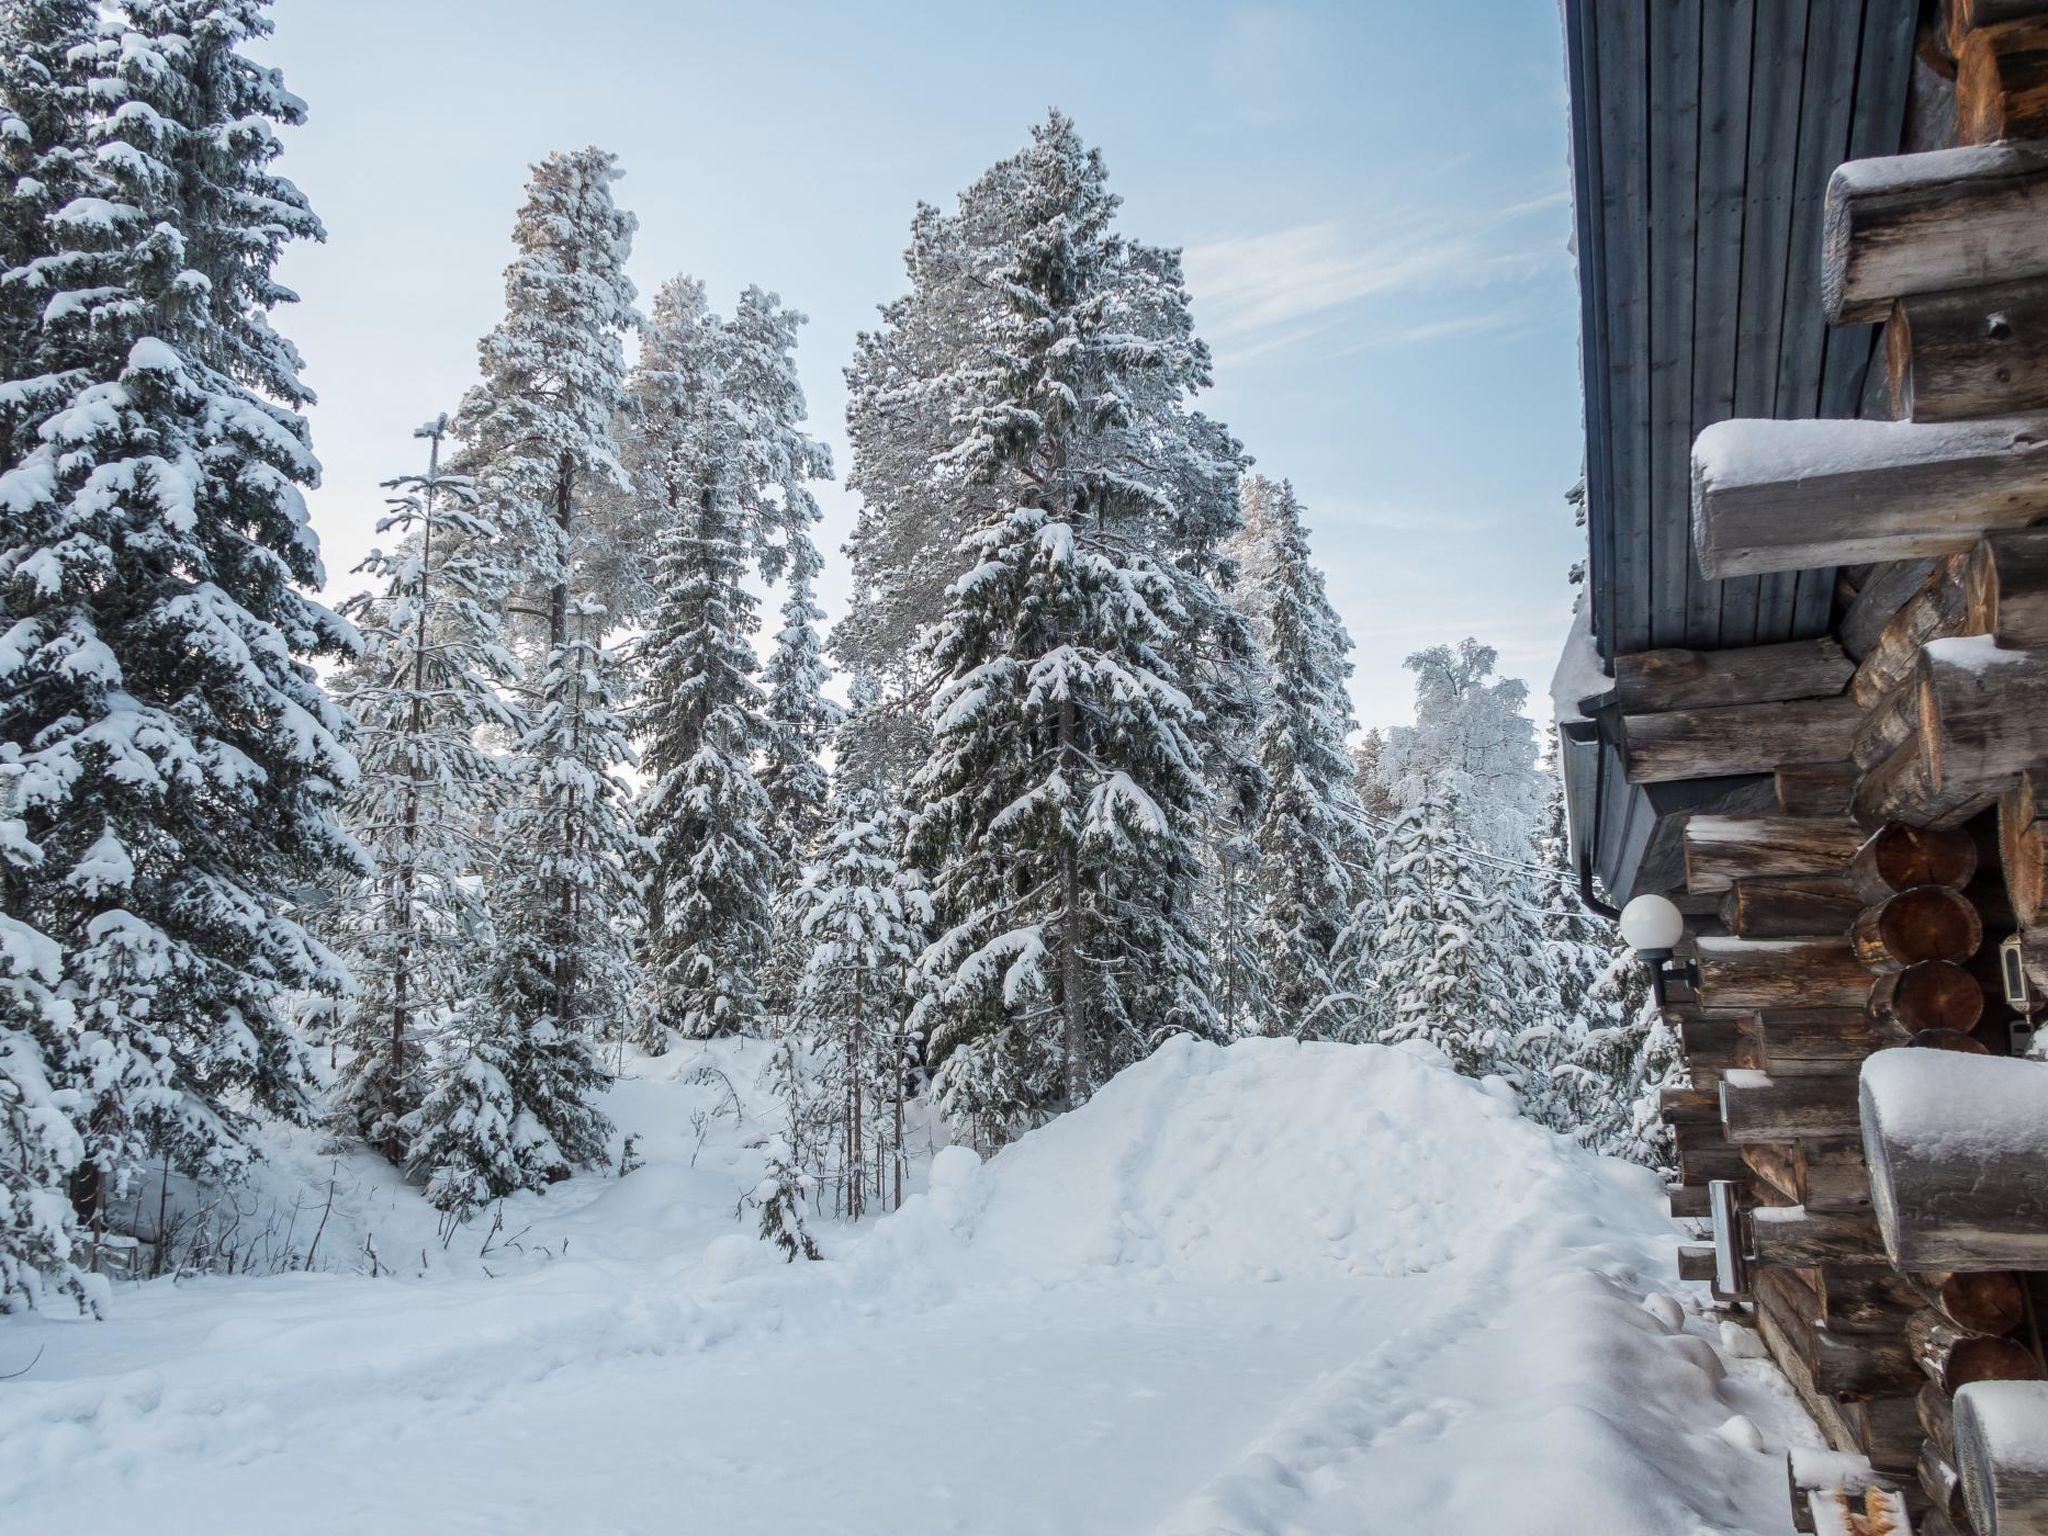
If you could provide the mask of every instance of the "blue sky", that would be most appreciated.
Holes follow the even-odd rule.
[[[510,224],[528,164],[550,149],[596,143],[619,153],[628,173],[620,197],[641,220],[632,269],[644,295],[676,270],[701,275],[722,304],[756,280],[810,314],[800,359],[815,425],[844,469],[841,371],[856,333],[903,284],[900,255],[916,199],[942,201],[1018,144],[1049,105],[1068,111],[1106,156],[1130,234],[1185,248],[1198,323],[1218,358],[1208,409],[1232,425],[1267,474],[1292,478],[1307,507],[1333,598],[1358,643],[1356,699],[1368,725],[1410,718],[1406,653],[1471,633],[1495,645],[1539,701],[1564,628],[1576,541],[1562,498],[1582,459],[1559,13],[1548,0],[1477,0],[1422,19],[1412,0],[1311,4],[1017,3],[711,4],[666,0],[278,0],[278,35],[266,50],[313,111],[283,161],[328,224],[328,243],[293,252],[283,272],[305,301],[279,321],[306,354],[326,483],[313,500],[336,594],[354,588],[348,570],[372,544],[381,479],[414,467],[413,426],[457,401],[473,373],[475,339],[498,318]],[[833,553],[854,515],[850,496],[824,490]],[[835,557],[822,588],[830,612],[844,593]]]

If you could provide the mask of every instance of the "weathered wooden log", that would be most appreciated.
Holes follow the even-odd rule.
[[[1799,1204],[1795,1166],[1790,1144],[1757,1142],[1740,1146],[1740,1150],[1751,1175],[1777,1197],[1769,1203]]]
[[[1697,1282],[1711,1282],[1715,1275],[1715,1258],[1712,1244],[1681,1244],[1678,1248],[1677,1270],[1680,1281]]]
[[[1848,867],[1866,836],[1853,821],[1837,818],[1714,814],[1696,814],[1688,821],[1683,836],[1687,889],[1695,893],[1725,892],[1739,879],[1836,873]]]
[[[1883,1051],[1864,1063],[1861,1081],[1861,1123],[1873,1205],[1888,1255],[1901,1269],[1952,1272],[2048,1268],[2048,1065],[2024,1060],[1933,1051]]]
[[[1974,29],[1964,34],[1956,59],[1956,133],[1959,144],[1985,145],[2002,140],[2036,139],[2048,133],[2048,20],[2037,17]]]
[[[1853,761],[1836,763],[1784,765],[1774,770],[1774,786],[1779,809],[1783,814],[1805,817],[1847,817],[1859,771]]]
[[[1752,1143],[1784,1143],[1800,1137],[1839,1136],[1852,1133],[1859,1127],[1857,1080],[1847,1076],[1776,1076],[1735,1068],[1724,1074],[1720,1089],[1720,1111],[1726,1139],[1737,1147]]]
[[[1846,938],[1766,940],[1719,938],[1699,940],[1696,959],[1702,999],[1711,1007],[1726,1009],[1851,1007],[1866,998],[1872,982]]]
[[[2036,762],[2048,761],[2048,652],[2001,650],[1987,636],[1933,641],[1921,651],[1918,679],[1921,696],[1919,742],[1930,782],[1939,790],[1950,785],[1988,787],[1993,796],[2003,792],[2012,778]]]
[[[2048,527],[2003,530],[1981,538],[1969,556],[1964,582],[1968,611],[1963,633],[1989,635],[2000,648],[2017,650],[2048,648]]]
[[[2026,1297],[2020,1279],[2008,1271],[1992,1271],[1947,1273],[1937,1271],[1912,1274],[1909,1278],[1914,1289],[1937,1311],[1964,1332],[2005,1336],[2020,1327],[2026,1316]]]
[[[1900,892],[1860,911],[1849,933],[1858,959],[1869,970],[1880,973],[1901,970],[1923,960],[1961,961],[1975,954],[1983,938],[1982,922],[1974,905],[1961,892],[1945,886],[1923,885]]]
[[[1891,618],[1860,662],[1850,687],[1850,696],[1867,711],[1877,711],[1893,693],[1914,683],[1920,651],[1929,641],[1966,634],[1970,623],[1969,554],[1946,554],[1937,559],[1921,586]],[[1861,754],[1853,759],[1866,769],[1884,757],[1873,737],[1873,727],[1859,726]],[[1904,728],[1895,724],[1884,728],[1896,741],[1904,739]],[[1917,698],[1907,709],[1907,724],[1917,719]]]
[[[1953,1465],[1955,1461],[1953,1414],[1953,1398],[1934,1382],[1928,1381],[1921,1387],[1916,1400],[1916,1418],[1925,1438],[1934,1445],[1941,1456]]]
[[[1982,1380],[1957,1393],[1954,1408],[1955,1463],[1961,1476],[1972,1524],[1978,1536],[2048,1536],[2048,1383]]]
[[[1744,1179],[1748,1174],[1739,1149],[1725,1142],[1719,1126],[1680,1125],[1672,1128],[1677,1150],[1681,1182],[1686,1184],[1703,1186],[1716,1179]]]
[[[1622,726],[1624,764],[1628,781],[1635,784],[1769,772],[1788,760],[1835,761],[1848,755],[1861,710],[1848,698],[1836,697],[1624,716]]]
[[[1930,1442],[1923,1442],[1918,1460],[1917,1481],[1922,1494],[1932,1509],[1939,1511],[1951,1521],[1968,1518],[1966,1503],[1959,1474]]]
[[[2041,1366],[2031,1349],[2011,1338],[1973,1333],[1960,1328],[1935,1309],[1929,1308],[1914,1313],[1907,1323],[1905,1343],[1925,1375],[1953,1396],[1971,1382],[1989,1380],[2038,1380],[2042,1375]]]
[[[1972,29],[2040,16],[2042,9],[2041,0],[1943,0],[1941,8],[1945,21],[1942,39],[1951,58],[1959,57]]]
[[[1927,884],[1962,889],[1968,885],[1978,869],[1979,852],[1975,840],[1966,832],[1955,829],[1935,829],[1895,823],[1883,826],[1858,847],[1849,864],[1850,885],[1866,904],[1880,903],[1893,894]]]
[[[1936,562],[1926,557],[1911,560],[1876,564],[1842,615],[1837,635],[1849,657],[1860,662],[1878,639],[1885,625],[1922,585]]]
[[[1704,1184],[1669,1183],[1665,1187],[1670,1214],[1677,1219],[1705,1219],[1710,1213],[1709,1192]]]
[[[1840,1079],[1854,1078],[1860,1066],[1861,1055],[1824,1057],[1772,1055],[1760,1028],[1743,1036],[1733,1061],[1720,1071],[1746,1069],[1781,1078],[1830,1077]]]
[[[1752,1214],[1751,1227],[1757,1263],[1764,1266],[1799,1268],[1833,1264],[1872,1265],[1883,1261],[1884,1249],[1878,1226],[1868,1213],[1819,1213],[1798,1206],[1782,1207],[1759,1206]]]
[[[1896,302],[1885,327],[1886,359],[1894,417],[1920,422],[1943,422],[2024,414],[2048,410],[2048,285],[2036,280],[1993,287],[1912,296]]]
[[[1998,828],[2002,874],[2017,924],[2028,927],[2048,924],[2048,776],[2038,776],[2030,771],[2021,773],[1998,801]]]
[[[1723,1068],[1733,1064],[1739,1032],[1734,1017],[1691,1013],[1678,1018],[1675,1025],[1681,1050],[1690,1065]]]
[[[1921,1436],[1917,1422],[1913,1395],[1909,1391],[1894,1395],[1872,1397],[1844,1404],[1844,1413],[1852,1432],[1851,1444],[1870,1459],[1873,1470],[1886,1475],[1909,1475],[1917,1460]]]
[[[1618,656],[1614,663],[1614,698],[1623,714],[1644,714],[1827,697],[1841,694],[1855,668],[1834,639],[1822,638],[1715,651],[1669,648]]]
[[[1974,1034],[1946,1028],[1918,1030],[1906,1043],[1910,1048],[1956,1051],[1972,1054],[1990,1054],[1988,1046]]]
[[[1864,772],[1876,766],[1912,737],[1918,726],[1918,694],[1909,679],[1897,685],[1868,711],[1859,723],[1852,742],[1852,761]]]
[[[1803,1138],[1793,1145],[1799,1190],[1799,1202],[1815,1213],[1870,1211],[1870,1195],[1859,1135],[1827,1138]]]
[[[1743,938],[1829,937],[1846,933],[1865,906],[1851,886],[1846,871],[1735,880],[1720,904],[1721,921],[1731,935]]]
[[[1881,1333],[1896,1337],[1902,1334],[1906,1319],[1918,1308],[1919,1299],[1904,1278],[1887,1266],[1859,1266],[1827,1265],[1806,1272],[1820,1299],[1820,1320],[1833,1331],[1843,1334]]]
[[[1777,1322],[1773,1310],[1759,1305],[1755,1315],[1756,1326],[1770,1356],[1784,1374],[1810,1416],[1819,1426],[1830,1444],[1843,1445],[1855,1443],[1855,1430],[1845,1405],[1830,1395],[1817,1390],[1808,1367],[1791,1340]]]
[[[1893,561],[1965,552],[1987,530],[2023,526],[2036,518],[2048,485],[2048,424],[2034,416],[1988,422],[1918,423],[1851,421],[1727,422],[1708,427],[1698,438],[1693,456],[1693,527],[1701,569],[1714,578],[1779,572],[1861,560]]]
[[[1815,1388],[1832,1396],[1852,1398],[1901,1393],[1917,1389],[1919,1374],[1915,1359],[1903,1341],[1895,1336],[1842,1334],[1815,1325],[1817,1306],[1811,1292],[1791,1270],[1764,1268],[1755,1273],[1752,1289],[1759,1305],[1772,1311],[1782,1330],[1808,1368]]]
[[[1924,961],[1877,978],[1869,990],[1867,1008],[1874,1021],[1902,1028],[1908,1036],[1930,1029],[1948,1029],[1968,1033],[1983,1015],[1984,998],[1980,985],[1968,971],[1951,961]]]
[[[2036,145],[2008,143],[1848,162],[1835,169],[1827,189],[1823,228],[1822,299],[1824,314],[1831,324],[1874,322],[1885,318],[1893,301],[1903,296],[2048,275],[2048,256],[2038,236],[2048,216],[2048,157]]]
[[[1873,1020],[1864,1008],[1802,1008],[1761,1010],[1746,1027],[1764,1044],[1766,1060],[1809,1059],[1857,1063],[1874,1051],[1906,1043],[1911,1033],[1885,1021]]]
[[[1659,1116],[1668,1124],[1719,1124],[1721,1103],[1717,1094],[1690,1087],[1675,1086],[1659,1089]]]
[[[1861,778],[1852,801],[1852,813],[1860,824],[1871,828],[1902,819],[1925,826],[1946,828],[1960,825],[1996,799],[1996,789],[1961,782],[1939,785],[1934,781],[1928,756],[1922,749],[1919,730],[1912,737]]]

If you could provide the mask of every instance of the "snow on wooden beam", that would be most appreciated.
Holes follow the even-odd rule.
[[[1919,744],[1930,784],[1938,791],[1978,789],[1995,798],[2015,776],[2036,762],[2048,761],[2048,652],[2000,649],[1987,635],[1933,641],[1922,650],[1917,681],[1920,699]]]
[[[1833,761],[1848,757],[1861,712],[1850,699],[1835,697],[1623,716],[1622,743],[1627,780],[1633,785],[1770,772],[1789,759]]]
[[[1799,1206],[1757,1208],[1751,1215],[1751,1228],[1758,1265],[1771,1267],[1802,1268],[1828,1264],[1871,1265],[1884,1263],[1884,1250],[1878,1227],[1868,1214],[1815,1212]]]
[[[1625,715],[1829,697],[1842,693],[1855,669],[1836,640],[1824,638],[1707,652],[1678,648],[1658,649],[1617,657],[1614,664],[1614,698]]]
[[[1987,530],[2027,525],[2048,508],[2048,419],[2027,417],[1941,424],[1852,420],[1731,420],[1710,425],[1697,437],[1692,454],[1692,518],[1700,568],[1709,577],[1726,578],[1872,561],[1895,561],[1965,551]]]
[[[1728,891],[1735,881],[1761,877],[1833,874],[1846,870],[1867,836],[1853,821],[1837,818],[1702,813],[1689,818],[1683,836],[1687,889],[1695,894]]]
[[[1971,1520],[1978,1536],[2048,1536],[2048,1383],[2012,1381],[1985,1381],[1968,1384],[1957,1395],[1953,1406],[1955,1458]]]
[[[1884,320],[1893,302],[1903,296],[1990,285],[2048,274],[2048,242],[2041,237],[2048,220],[2048,153],[2038,144],[2013,142],[1845,162],[1834,171],[1827,188],[1823,228],[1822,301],[1825,318],[1834,325]]]
[[[1863,1064],[1859,1112],[1874,1206],[1887,1255],[1903,1269],[1957,1271],[2048,1269],[2048,1065],[2025,1060],[1930,1050],[1881,1051]]]
[[[1760,940],[1705,938],[1698,941],[1696,959],[1701,975],[1700,993],[1707,1006],[1724,1009],[1755,1009],[1809,1007],[1853,1007],[1863,1003],[1873,987],[1871,976],[1860,964],[1847,938]]]

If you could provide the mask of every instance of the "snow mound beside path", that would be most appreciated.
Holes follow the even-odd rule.
[[[1550,1245],[1629,1234],[1649,1245],[1640,1255],[1653,1265],[1667,1260],[1674,1229],[1656,1211],[1662,1187],[1648,1170],[1590,1155],[1518,1114],[1510,1095],[1457,1074],[1428,1045],[1358,1046],[1259,1039],[1218,1047],[1182,1038],[1121,1074],[1085,1106],[1030,1134],[980,1168],[966,1149],[942,1150],[931,1168],[931,1191],[882,1225],[854,1256],[864,1264],[951,1260],[964,1279],[978,1272],[1052,1285],[1107,1267],[1164,1279],[1240,1280],[1389,1278],[1426,1273],[1488,1252],[1503,1229],[1541,1214]]]

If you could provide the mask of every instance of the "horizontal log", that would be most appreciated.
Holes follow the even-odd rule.
[[[1941,33],[1941,41],[1951,59],[1959,58],[1971,31],[1978,28],[2035,17],[2042,13],[2042,0],[1943,0],[1939,8],[1946,22]]]
[[[1918,677],[1921,698],[1919,742],[1929,781],[1939,790],[1967,787],[1987,789],[1993,798],[2007,788],[2010,780],[2036,762],[2048,761],[2048,651],[2001,650],[1986,636],[1933,641],[1921,653]]]
[[[1727,892],[1737,880],[1838,873],[1846,869],[1867,836],[1852,820],[1836,818],[1716,814],[1694,814],[1686,824],[1683,839],[1687,889],[1695,893]]]
[[[1962,961],[1975,954],[1983,938],[1983,925],[1975,907],[1962,892],[1945,886],[1923,885],[1899,892],[1860,912],[1849,933],[1859,961],[1872,972],[1892,972],[1926,960]]]
[[[1888,1254],[1902,1269],[1954,1272],[2048,1268],[2048,1065],[2031,1061],[1934,1051],[1881,1052],[1863,1065],[1859,1111],[1874,1208]]]
[[[2001,854],[2001,871],[2016,923],[2027,928],[2048,924],[2048,776],[2038,776],[2030,771],[2020,773],[1998,801],[1998,832]]]
[[[1849,1077],[1788,1076],[1779,1077],[1738,1069],[1725,1073],[1720,1089],[1721,1115],[1726,1139],[1733,1145],[1788,1142],[1801,1137],[1838,1136],[1854,1133],[1859,1127],[1856,1079]]]
[[[1867,1009],[1874,1021],[1903,1030],[1909,1038],[1925,1030],[1952,1030],[1966,1033],[1976,1026],[1984,1011],[1984,996],[1978,980],[1960,965],[1945,961],[1924,961],[1876,978],[1869,991]]]
[[[1815,1387],[1809,1367],[1779,1323],[1774,1309],[1758,1306],[1756,1310],[1756,1324],[1770,1357],[1783,1373],[1809,1414],[1831,1445],[1844,1445],[1854,1443],[1855,1429],[1846,1405]]]
[[[2031,143],[1972,147],[1848,162],[1836,168],[1827,187],[1823,225],[1822,298],[1824,316],[1833,325],[1883,320],[1896,298],[2048,275],[2048,254],[2038,236],[2048,217],[2048,156]]]
[[[2014,1340],[1998,1336],[1973,1333],[1960,1328],[1933,1308],[1914,1312],[1907,1325],[1904,1340],[1919,1368],[1933,1381],[1952,1396],[1972,1382],[1992,1380],[2038,1380],[2042,1375],[2041,1367],[2032,1350]]]
[[[1915,1359],[1902,1340],[1895,1336],[1840,1334],[1814,1324],[1812,1293],[1789,1271],[1766,1268],[1755,1273],[1754,1290],[1759,1305],[1772,1311],[1781,1329],[1806,1364],[1816,1390],[1833,1396],[1851,1398],[1910,1392],[1917,1389],[1919,1376]]]
[[[1885,327],[1886,357],[1894,417],[1921,422],[1943,422],[2025,414],[2048,410],[2048,282],[2034,281],[1908,297],[1897,302]]]
[[[1834,639],[1820,638],[1714,651],[1669,648],[1623,655],[1614,659],[1614,699],[1624,714],[1642,714],[1827,697],[1841,694],[1855,668]]]
[[[1764,1009],[1755,1016],[1753,1031],[1763,1044],[1767,1061],[1808,1059],[1854,1064],[1878,1050],[1906,1043],[1910,1033],[1888,1023],[1871,1019],[1864,1008],[1837,1008]]]
[[[1659,1109],[1661,1118],[1668,1124],[1718,1124],[1720,1116],[1719,1095],[1692,1087],[1666,1087],[1659,1090]]]
[[[1633,784],[1765,773],[1788,761],[1832,762],[1848,756],[1861,710],[1848,698],[1838,697],[1623,716],[1622,743],[1627,781]]]
[[[1870,1459],[1874,1471],[1892,1477],[1909,1475],[1917,1461],[1922,1436],[1917,1423],[1914,1397],[1909,1394],[1868,1398],[1844,1405],[1844,1414],[1852,1431],[1851,1445]],[[1871,1532],[1889,1531],[1904,1536],[1906,1526],[1902,1515],[1890,1525],[1871,1525]]]
[[[1963,584],[1968,605],[1964,633],[1987,635],[2002,649],[2022,650],[2048,647],[2048,527],[1997,531],[1980,539],[1969,555]]]
[[[1896,823],[1882,826],[1859,845],[1849,864],[1850,885],[1866,904],[1876,904],[1901,891],[1927,884],[1961,889],[1969,885],[1978,868],[1979,852],[1975,839],[1959,829],[1936,829]]]
[[[1918,1308],[1918,1299],[1908,1281],[1888,1267],[1828,1265],[1808,1271],[1820,1300],[1820,1319],[1832,1331],[1843,1334],[1878,1333],[1899,1337],[1910,1314]]]
[[[2026,1319],[2026,1297],[2020,1278],[2008,1271],[1946,1273],[1937,1271],[1911,1275],[1910,1280],[1926,1303],[1964,1332],[1998,1335],[2012,1334]]]
[[[1701,997],[1710,1007],[1730,1009],[1756,1009],[1854,1006],[1868,997],[1871,981],[1846,938],[1766,940],[1718,938],[1700,940],[1697,949]]]
[[[1870,1196],[1867,1171],[1863,1161],[1860,1134],[1833,1138],[1806,1138],[1794,1143],[1793,1150],[1800,1203],[1815,1213],[1870,1212]]]
[[[1720,904],[1721,921],[1731,935],[1743,938],[1834,937],[1847,933],[1865,905],[1851,885],[1845,870],[1831,873],[1736,879]]]
[[[1865,711],[1876,711],[1893,695],[1913,682],[1921,649],[1932,640],[1968,633],[1971,614],[1969,576],[1970,552],[1946,554],[1936,559],[1923,583],[1889,620],[1860,662],[1848,692]],[[1860,723],[1857,740],[1852,745],[1852,758],[1866,769],[1887,754],[1877,737],[1887,735],[1895,746],[1917,715],[1917,701],[1906,708],[1906,722]]]
[[[1852,801],[1852,813],[1860,824],[1873,827],[1896,821],[1911,821],[1923,826],[1946,828],[1959,826],[1995,800],[1994,790],[1974,785],[1955,783],[1937,787],[1917,729],[1913,736],[1861,778]]]
[[[1956,58],[1956,134],[1959,144],[1986,145],[2002,140],[2029,140],[2048,134],[2048,21],[2037,16],[1996,25],[1976,28],[1964,34]]]
[[[1745,1069],[1779,1077],[1832,1077],[1840,1079],[1854,1078],[1860,1065],[1860,1057],[1850,1058],[1772,1057],[1760,1029],[1743,1037],[1729,1069]]]
[[[1805,569],[1861,560],[1893,561],[1966,552],[1983,532],[2033,522],[2048,490],[2048,423],[2033,417],[1945,424],[1821,420],[1722,422],[1703,431],[1694,448],[1692,519],[1701,570],[1716,579]]]
[[[1670,1216],[1679,1219],[1705,1219],[1710,1213],[1709,1192],[1704,1184],[1671,1183],[1665,1186]]]
[[[1760,1207],[1752,1213],[1751,1226],[1757,1262],[1766,1266],[1797,1268],[1836,1264],[1869,1266],[1884,1262],[1885,1252],[1878,1225],[1868,1214],[1814,1212],[1799,1206],[1785,1207]]]
[[[1744,1162],[1765,1193],[1767,1203],[1798,1204],[1799,1200],[1795,1168],[1789,1144],[1754,1142],[1741,1145],[1740,1149]]]
[[[1782,765],[1774,770],[1774,786],[1779,810],[1784,814],[1803,817],[1844,816],[1848,814],[1858,772],[1854,762]]]
[[[1739,1032],[1733,1017],[1694,1014],[1678,1020],[1677,1027],[1680,1048],[1690,1065],[1723,1068],[1734,1063]]]
[[[1955,1464],[1962,1479],[1971,1521],[1978,1536],[2044,1536],[2048,1531],[2048,1385],[2039,1382],[1983,1381],[1969,1385],[1956,1395],[1954,1409]]]
[[[1843,613],[1837,632],[1846,654],[1860,662],[1876,642],[1886,624],[1923,584],[1935,561],[1923,558],[1906,561],[1875,564]]]
[[[1689,1282],[1711,1283],[1715,1277],[1714,1249],[1711,1244],[1690,1243],[1678,1245],[1677,1271],[1679,1280]]]
[[[1704,1186],[1711,1180],[1745,1180],[1748,1171],[1738,1149],[1724,1140],[1719,1126],[1680,1125],[1672,1128],[1677,1150],[1680,1179],[1684,1184]]]

